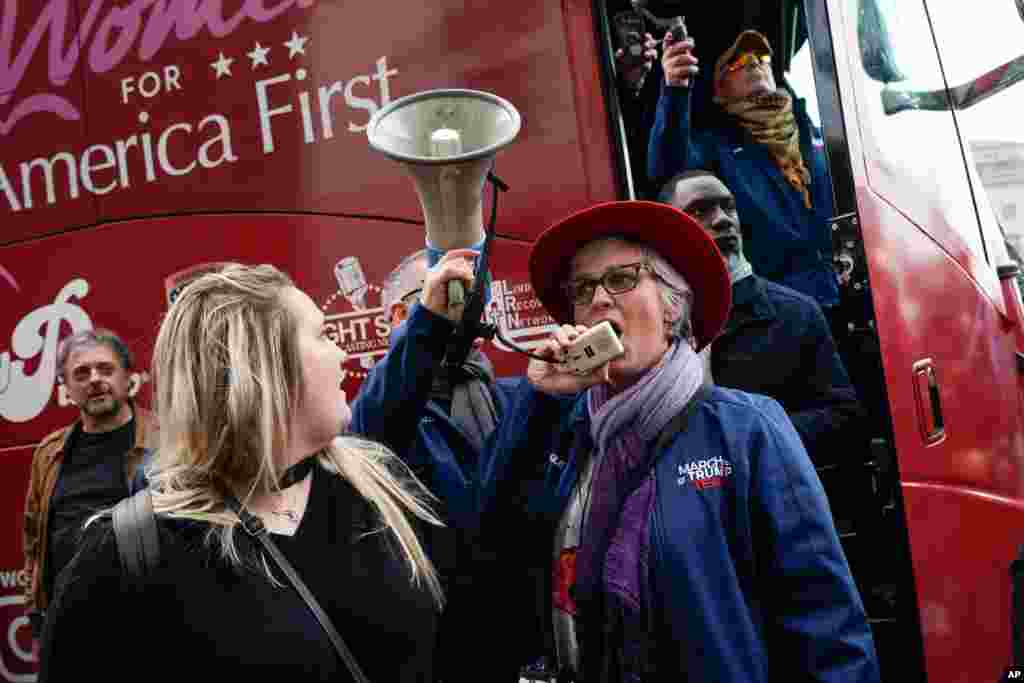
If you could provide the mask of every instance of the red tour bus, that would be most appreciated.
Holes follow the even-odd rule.
[[[36,668],[22,602],[21,515],[33,448],[45,435],[76,418],[55,380],[56,344],[70,333],[94,326],[113,327],[137,353],[143,403],[149,402],[146,368],[159,320],[179,287],[198,272],[224,261],[271,262],[286,270],[321,304],[349,358],[349,395],[386,349],[388,326],[380,304],[382,280],[400,259],[424,244],[421,210],[412,185],[399,165],[369,148],[365,132],[369,116],[397,97],[437,87],[491,91],[515,104],[522,116],[522,133],[498,158],[497,172],[512,188],[501,200],[492,264],[494,294],[490,314],[508,336],[526,344],[545,334],[551,322],[532,292],[525,267],[531,242],[551,221],[596,202],[645,194],[642,140],[615,76],[616,25],[634,9],[628,0],[494,3],[348,3],[314,0],[2,0],[0,21],[0,488],[0,632],[0,681],[32,681]],[[709,4],[663,1],[647,8],[662,17],[683,14],[705,70],[743,27],[760,29],[776,49],[774,67],[808,103],[822,129],[833,182],[835,249],[853,257],[854,269],[843,295],[842,354],[871,416],[862,442],[851,443],[839,466],[819,471],[873,626],[885,681],[995,681],[1012,662],[1012,563],[1024,538],[1024,480],[1021,377],[1024,342],[1016,269],[972,160],[970,141],[1017,135],[1022,89],[1009,88],[1023,75],[1024,11],[1019,0],[953,3],[936,0],[726,0]],[[521,358],[498,346],[488,350],[505,375],[522,371]]]

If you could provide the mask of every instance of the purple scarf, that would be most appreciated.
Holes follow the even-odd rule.
[[[595,444],[596,470],[585,517],[577,563],[576,593],[582,606],[593,605],[602,592],[622,607],[627,623],[646,624],[647,587],[646,582],[649,553],[649,522],[654,500],[654,484],[649,465],[654,455],[649,447],[672,418],[681,412],[704,381],[703,361],[686,342],[677,342],[667,350],[660,363],[652,368],[632,386],[609,398],[609,386],[600,385],[588,390],[588,403],[592,437]],[[627,642],[627,663],[631,659]],[[629,490],[631,481],[636,488]]]

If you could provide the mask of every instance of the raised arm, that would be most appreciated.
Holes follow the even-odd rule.
[[[446,345],[455,323],[448,319],[447,284],[453,280],[460,280],[470,287],[472,282],[472,267],[465,257],[476,253],[469,250],[453,250],[446,253],[436,265],[428,270],[425,276],[421,303],[414,305],[403,335],[398,335],[385,358],[376,365],[362,386],[353,406],[351,431],[384,443],[401,456],[415,436],[418,423],[429,398],[435,372],[444,356]]]
[[[383,443],[401,456],[414,438],[419,420],[428,400],[434,376],[444,356],[447,339],[455,326],[448,320],[419,304],[415,304],[412,309],[403,334],[397,335],[386,356],[375,365],[362,385],[352,407],[350,431]]]
[[[692,142],[689,102],[692,81],[697,72],[697,59],[693,55],[694,40],[690,39],[675,43],[670,32],[664,38],[661,63],[664,74],[660,95],[648,141],[647,175],[651,182],[659,185],[675,174],[700,165],[700,160]]]

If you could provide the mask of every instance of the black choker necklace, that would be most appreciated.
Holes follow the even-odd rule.
[[[285,489],[304,479],[312,469],[317,460],[318,455],[310,455],[286,469],[279,483],[280,489]]]

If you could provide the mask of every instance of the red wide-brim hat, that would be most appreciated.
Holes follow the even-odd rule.
[[[545,230],[533,245],[529,260],[530,279],[536,294],[548,312],[557,322],[565,324],[573,322],[573,309],[562,287],[567,280],[572,257],[588,242],[605,237],[621,236],[646,245],[656,251],[686,279],[694,292],[693,329],[699,350],[714,340],[725,324],[731,306],[731,284],[722,256],[713,241],[693,218],[669,205],[645,201],[617,201],[599,204],[571,215]]]

